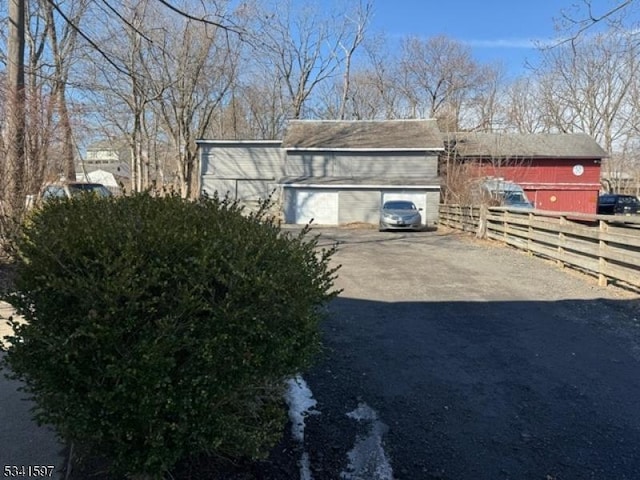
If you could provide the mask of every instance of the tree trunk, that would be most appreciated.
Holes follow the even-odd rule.
[[[6,213],[13,214],[19,213],[25,203],[24,192],[25,133],[25,87],[24,78],[25,28],[25,0],[9,0],[9,26],[7,66],[7,96],[6,100],[7,112],[6,133],[7,149],[3,175],[5,182],[4,198],[8,207]]]

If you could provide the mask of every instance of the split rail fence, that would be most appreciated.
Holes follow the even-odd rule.
[[[511,209],[503,207],[490,207],[447,205],[440,205],[440,215],[439,224],[451,228],[475,233],[477,237],[492,239],[539,256],[556,261],[559,265],[577,269],[597,277],[599,284],[604,286],[610,283],[621,283],[640,288],[640,216],[616,216],[592,215],[534,210]]]

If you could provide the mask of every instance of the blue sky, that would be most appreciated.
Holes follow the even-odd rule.
[[[470,46],[476,59],[483,62],[499,61],[503,63],[509,72],[514,75],[521,71],[526,60],[535,60],[536,55],[535,42],[550,41],[558,36],[554,28],[554,18],[560,17],[563,9],[570,9],[577,0],[375,0],[372,27],[377,30],[384,30],[390,38],[414,35],[426,38],[443,34]],[[593,3],[607,4],[606,0],[597,0]]]

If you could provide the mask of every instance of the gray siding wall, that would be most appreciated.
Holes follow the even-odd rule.
[[[276,190],[277,186],[274,181],[258,180],[238,180],[237,185],[237,195],[236,199],[243,202],[263,200],[269,197]]]
[[[221,198],[228,193],[232,199],[236,199],[242,202],[256,202],[261,199],[266,199],[277,187],[275,181],[267,180],[220,179],[210,175],[203,176],[202,187],[207,194],[212,195],[216,190]]]
[[[295,193],[294,189],[290,188],[282,188],[282,207],[284,218],[285,223],[295,223]]]
[[[437,156],[428,156],[424,154],[395,154],[368,156],[348,154],[336,156],[335,176],[343,177],[359,177],[363,176],[390,177],[419,177],[428,178],[437,176]]]
[[[299,177],[325,176],[336,177],[359,177],[363,176],[394,177],[422,177],[429,178],[437,176],[437,155],[428,155],[424,153],[401,153],[375,154],[344,152],[339,153],[333,152],[306,154],[288,152],[285,159],[284,174],[288,176]]]
[[[231,179],[228,180],[215,178],[214,176],[210,175],[204,175],[202,178],[202,183],[201,188],[207,195],[212,196],[214,192],[218,192],[219,196],[225,196],[228,192],[234,199],[236,188],[236,181]]]
[[[339,214],[338,216],[340,224],[346,224],[354,222],[361,222],[377,224],[379,220],[379,213],[381,198],[380,190],[344,190],[339,192]]]
[[[275,179],[280,178],[284,173],[283,164],[284,154],[279,145],[275,144],[266,145],[256,144],[228,145],[212,145],[202,144],[202,175],[212,175],[218,178],[232,178]]]
[[[335,176],[335,162],[331,154],[324,155],[306,154],[292,154],[290,153],[286,155],[284,166],[284,175],[291,177],[316,177]]]
[[[431,190],[427,192],[426,211],[423,216],[425,223],[429,226],[433,226],[437,224],[439,216],[440,190]]]

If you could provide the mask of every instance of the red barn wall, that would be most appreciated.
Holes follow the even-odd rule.
[[[508,165],[499,165],[493,161],[481,162],[478,166],[478,175],[498,177],[520,184],[537,208],[546,210],[576,212],[595,214],[600,186],[600,159],[570,159],[543,158],[539,159],[519,160],[510,161]]]
[[[530,201],[532,201],[537,209],[565,212],[577,212],[591,214],[596,214],[597,204],[598,190],[545,190],[539,189],[537,190],[525,189],[526,194]]]

